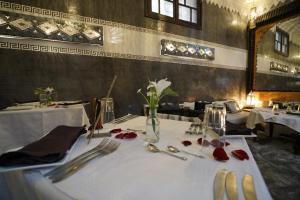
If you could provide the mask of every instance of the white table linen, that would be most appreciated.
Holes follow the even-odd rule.
[[[152,153],[145,150],[144,143],[144,135],[139,134],[137,138],[133,140],[118,140],[122,143],[117,151],[100,159],[93,160],[89,164],[72,176],[56,184],[51,184],[49,180],[43,177],[38,170],[27,171],[23,173],[23,177],[27,182],[27,187],[34,188],[31,199],[53,200],[50,193],[55,191],[62,196],[58,199],[69,199],[73,197],[75,199],[94,200],[98,199],[105,200],[165,200],[169,199],[176,200],[180,200],[184,199],[195,200],[201,199],[208,200],[213,199],[213,184],[215,175],[218,170],[225,169],[236,172],[237,178],[239,199],[244,199],[241,185],[242,177],[247,174],[253,175],[258,199],[262,199],[267,200],[272,199],[254,159],[250,151],[244,138],[231,139],[227,140],[232,144],[225,148],[231,160],[225,162],[221,162],[211,159],[203,159],[179,153],[179,155],[188,157],[188,161],[183,161],[167,155],[159,153]],[[161,138],[157,146],[163,149],[168,145],[173,145],[194,153],[212,153],[213,147],[205,148],[202,152],[197,142],[199,136],[191,135],[185,135],[184,132],[190,126],[189,122],[176,121],[170,120],[161,120]],[[84,137],[81,137],[73,151],[71,157],[74,157],[91,148],[98,144],[101,139],[93,139],[89,146]],[[145,129],[145,117],[140,117],[121,124],[117,126],[122,128]],[[240,161],[230,155],[231,149],[244,149],[248,154],[251,160]],[[188,147],[184,147],[180,142],[185,139],[191,140],[193,144]],[[48,170],[42,170],[41,173],[45,173]],[[6,180],[10,176],[6,173]],[[9,187],[12,191],[15,187]],[[223,199],[228,199],[225,195]],[[18,177],[22,176],[21,172]]]
[[[275,111],[274,113],[271,109],[263,108],[259,108],[251,110],[250,114],[248,117],[247,122],[246,124],[247,128],[254,129],[256,124],[268,122],[270,122],[284,125],[300,133],[300,116],[288,114],[286,114],[286,111],[280,111],[276,112],[279,115],[275,115]]]
[[[82,104],[76,105],[65,108],[35,108],[30,110],[8,111],[0,111],[0,154],[1,154],[10,149],[15,148],[26,145],[38,139],[59,125],[80,126],[86,124],[88,125],[89,123],[88,117]]]

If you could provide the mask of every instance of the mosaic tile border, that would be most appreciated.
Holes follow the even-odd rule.
[[[214,48],[207,47],[195,44],[186,43],[169,40],[162,39],[161,42],[161,55],[168,55],[184,57],[200,59],[213,60],[214,60],[215,56],[215,52]]]

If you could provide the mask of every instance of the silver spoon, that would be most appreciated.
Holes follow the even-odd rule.
[[[156,153],[157,152],[159,152],[172,156],[182,160],[187,160],[187,158],[185,157],[178,156],[170,153],[166,151],[161,150],[156,146],[153,144],[150,143],[146,146],[148,151]]]
[[[195,157],[204,158],[206,158],[204,156],[188,152],[184,150],[180,150],[177,148],[173,146],[167,146],[168,151],[172,152],[173,153],[183,152],[184,153],[195,156]]]

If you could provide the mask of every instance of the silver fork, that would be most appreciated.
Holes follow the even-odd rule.
[[[45,176],[52,176],[59,173],[64,170],[71,166],[75,163],[84,158],[92,154],[98,150],[105,147],[105,146],[110,140],[108,138],[104,138],[97,146],[86,152],[76,157],[62,165],[55,168],[49,172],[44,175]]]
[[[110,141],[110,143],[100,150],[82,159],[74,164],[69,168],[62,173],[48,177],[51,179],[53,183],[58,182],[68,177],[73,174],[79,170],[83,167],[84,167],[86,163],[87,163],[91,160],[99,156],[103,157],[104,156],[113,152],[119,147],[120,143],[115,141]]]

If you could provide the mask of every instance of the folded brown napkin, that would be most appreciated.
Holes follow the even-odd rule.
[[[80,135],[86,132],[85,127],[76,127],[62,126],[58,126],[51,131],[44,137],[26,146],[19,150],[5,153],[0,156],[0,166],[18,166],[33,165],[51,163],[56,162],[62,159]]]

